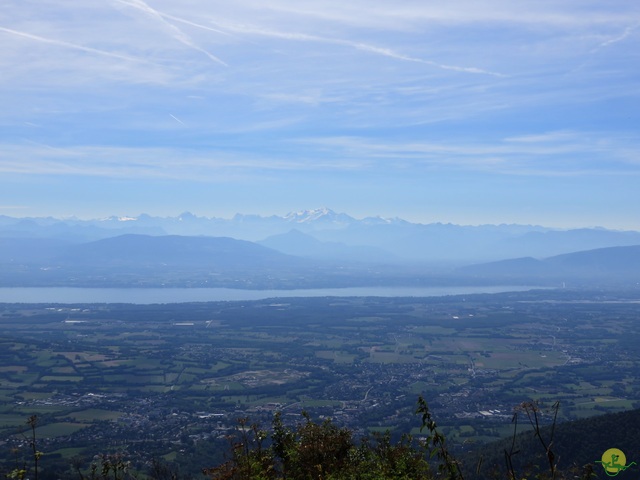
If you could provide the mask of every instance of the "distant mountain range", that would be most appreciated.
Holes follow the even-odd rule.
[[[186,212],[176,217],[154,217],[144,214],[134,217],[113,217],[91,220],[43,218],[16,218],[0,216],[0,238],[48,238],[75,244],[127,234],[228,237],[260,243],[285,253],[314,258],[343,260],[347,258],[379,262],[400,261],[467,264],[523,257],[545,258],[562,254],[607,247],[640,245],[640,231],[616,231],[599,228],[590,228],[562,230],[530,225],[494,225],[466,226],[436,223],[428,224],[411,223],[398,218],[388,219],[377,217],[359,219],[323,208],[290,213],[284,216],[236,215],[230,219],[200,217]]]
[[[462,226],[449,224],[415,224],[400,219],[366,218],[360,220],[324,208],[278,216],[237,215],[230,219],[205,218],[186,213],[176,217],[113,217],[96,220],[0,217],[0,284],[5,285],[161,285],[238,286],[255,288],[274,287],[381,285],[457,283],[486,283],[556,285],[566,282],[638,282],[640,269],[640,232],[591,229],[556,230],[539,226],[515,225]]]
[[[537,259],[530,257],[511,259],[469,266],[458,269],[459,273],[466,276],[474,276],[479,279],[488,279],[505,282],[518,281],[525,279],[555,279],[559,281],[568,280],[595,281],[599,280],[609,282],[613,280],[620,282],[625,281],[640,282],[640,245],[635,246],[611,247],[560,255],[542,259]]]

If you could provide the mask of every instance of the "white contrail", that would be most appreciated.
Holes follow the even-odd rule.
[[[0,26],[0,30],[8,33],[41,42],[86,52],[139,63],[151,64],[153,63],[143,59],[129,56],[117,53],[96,49],[59,40],[51,39],[3,27]]]
[[[441,69],[475,74],[488,75],[498,77],[507,77],[507,75],[474,67],[470,67],[442,64],[432,61],[409,56],[398,53],[390,49],[362,43],[346,40],[323,37],[301,33],[280,32],[276,31],[233,25],[224,25],[230,30],[238,32],[271,37],[300,41],[314,42],[341,45],[396,59],[409,62],[420,63]]]
[[[217,33],[227,36],[234,37],[231,34],[222,30],[190,21],[183,18],[177,17],[167,14],[163,12],[158,12],[162,17],[166,18],[198,28]]]
[[[412,62],[430,65],[441,69],[464,72],[468,73],[481,74],[499,77],[506,77],[506,75],[481,69],[474,67],[464,67],[452,65],[442,64],[436,62],[403,55],[386,48],[382,48],[359,43],[357,44],[350,44],[358,49],[375,53],[397,59]]]
[[[172,114],[170,114],[168,115],[174,119],[174,120],[183,125],[185,125],[185,123],[178,118]]]
[[[204,54],[210,59],[215,62],[227,66],[229,65],[220,59],[201,47],[195,44],[188,35],[174,25],[165,20],[165,15],[150,6],[142,0],[117,0],[118,2],[139,10],[147,14],[169,29],[173,34],[173,36],[176,40],[192,49]]]

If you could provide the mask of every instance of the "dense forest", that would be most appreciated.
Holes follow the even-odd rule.
[[[375,433],[367,437],[357,438],[351,429],[337,426],[330,418],[315,422],[305,411],[295,426],[284,425],[281,412],[276,413],[270,426],[265,427],[246,418],[239,419],[236,428],[227,435],[226,461],[200,467],[202,474],[195,477],[217,480],[317,479],[328,480],[385,480],[389,479],[428,480],[439,478],[456,479],[535,478],[539,479],[604,478],[630,470],[637,472],[635,452],[640,451],[640,410],[610,414],[559,424],[541,425],[541,417],[557,410],[557,405],[545,413],[536,402],[522,403],[513,417],[513,435],[509,438],[482,446],[466,454],[454,455],[424,399],[419,397],[415,408],[421,434],[417,436],[406,434],[394,442],[389,432]],[[176,480],[194,478],[193,474],[180,474],[180,468],[155,458],[142,468],[135,468],[133,462],[121,453],[95,454],[89,464],[77,457],[68,462],[50,463],[45,469],[39,464],[42,457],[36,432],[38,420],[34,415],[25,422],[23,452],[15,451],[15,462],[5,464],[2,473],[4,478],[47,480],[65,478],[76,478],[82,480],[120,480],[139,479]],[[608,470],[604,459],[597,458],[600,452],[606,452],[613,446],[630,455],[613,470]]]

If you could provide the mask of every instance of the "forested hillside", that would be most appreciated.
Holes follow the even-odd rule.
[[[626,465],[638,474],[638,466],[631,463],[640,461],[640,409],[602,415],[558,424],[554,428],[552,420],[553,409],[547,411],[537,410],[537,416],[540,423],[548,423],[536,431],[535,418],[528,404],[529,417],[525,408],[521,408],[516,412],[517,418],[513,424],[518,433],[513,437],[486,445],[460,458],[467,478],[495,478],[496,473],[501,478],[508,478],[509,462],[515,472],[529,478],[539,473],[550,471],[548,449],[555,467],[561,472],[585,473],[592,466],[597,478],[606,478],[607,475],[600,463],[603,453],[612,448],[618,449],[626,453]],[[533,425],[528,418],[534,419]]]

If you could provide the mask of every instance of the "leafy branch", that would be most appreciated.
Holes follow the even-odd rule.
[[[438,468],[441,474],[446,474],[448,479],[453,480],[465,480],[461,471],[459,462],[452,456],[447,447],[445,436],[437,430],[437,425],[432,415],[426,402],[422,396],[419,396],[416,414],[422,414],[422,425],[420,428],[421,431],[426,428],[430,432],[426,442],[432,447],[431,457],[437,456],[440,461]]]

